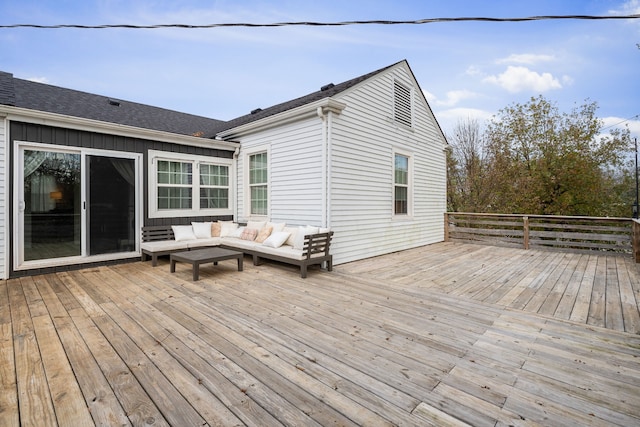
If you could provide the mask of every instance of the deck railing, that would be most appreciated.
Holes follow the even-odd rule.
[[[445,216],[445,241],[451,240],[522,248],[553,249],[583,252],[603,251],[632,254],[637,262],[640,262],[640,221],[627,218],[618,218],[538,215],[499,214],[447,212]]]
[[[632,224],[633,229],[632,238],[633,254],[636,263],[640,263],[640,222],[638,219],[634,219]]]

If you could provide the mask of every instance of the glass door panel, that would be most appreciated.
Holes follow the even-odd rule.
[[[88,255],[135,251],[135,160],[132,159],[87,155],[88,183],[88,209],[87,214],[88,236]]]
[[[81,154],[46,151],[24,150],[24,200],[23,211],[24,225],[23,244],[25,261],[75,256],[81,255]]]

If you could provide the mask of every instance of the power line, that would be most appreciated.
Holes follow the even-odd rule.
[[[617,123],[610,125],[607,126],[600,129],[601,131],[606,129],[614,127],[632,120],[638,118],[640,118],[640,114],[637,114],[629,118],[623,120]]]
[[[640,13],[630,15],[613,15],[605,16],[583,15],[558,15],[523,17],[507,18],[483,17],[430,18],[415,20],[364,20],[333,22],[321,22],[305,21],[270,23],[219,23],[199,25],[183,24],[167,24],[145,25],[117,24],[90,25],[70,24],[45,25],[35,24],[18,24],[0,25],[0,29],[15,28],[60,29],[70,28],[79,29],[110,29],[114,28],[135,29],[156,29],[167,28],[200,29],[227,27],[274,27],[297,26],[338,26],[361,25],[414,25],[451,22],[466,22],[470,21],[483,22],[517,22],[551,20],[609,20],[640,19]]]

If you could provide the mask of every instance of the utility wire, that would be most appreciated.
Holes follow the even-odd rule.
[[[640,114],[637,114],[629,118],[623,120],[617,123],[610,125],[607,126],[600,129],[601,131],[606,129],[611,128],[630,121],[637,118],[640,118]]]
[[[199,25],[179,24],[138,25],[122,24],[87,25],[73,24],[46,25],[34,24],[20,24],[0,25],[0,29],[15,28],[58,29],[70,28],[81,29],[110,29],[114,28],[137,29],[156,29],[167,28],[200,29],[226,27],[274,27],[297,26],[338,26],[361,25],[415,25],[436,23],[473,21],[484,22],[513,22],[555,20],[609,20],[640,19],[640,13],[630,15],[614,15],[604,16],[582,15],[558,15],[523,17],[507,18],[483,17],[430,18],[415,20],[364,20],[333,22],[317,22],[309,21],[266,23],[219,23]]]

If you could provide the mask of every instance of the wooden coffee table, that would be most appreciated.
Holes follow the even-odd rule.
[[[237,259],[238,271],[243,271],[243,254],[244,253],[217,247],[208,248],[174,253],[170,254],[170,272],[175,273],[175,266],[176,262],[183,262],[192,264],[193,281],[197,281],[199,278],[199,269],[201,264],[212,263],[215,265],[220,261],[231,259]]]

